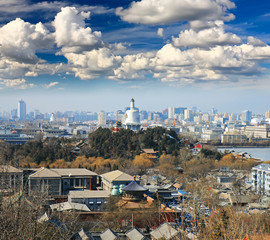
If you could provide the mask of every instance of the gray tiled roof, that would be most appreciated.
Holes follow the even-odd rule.
[[[22,173],[23,171],[19,169],[9,165],[0,165],[0,172],[3,173]]]
[[[267,164],[263,163],[259,165],[252,168],[252,170],[259,170],[270,171],[270,164]]]
[[[32,174],[28,177],[33,178],[55,178],[77,176],[93,176],[97,175],[97,174],[89,170],[82,168],[57,168],[51,169],[45,168],[41,168],[40,170],[35,173]]]
[[[118,238],[117,234],[112,231],[111,229],[108,229],[106,230],[100,234],[100,238],[103,240],[114,240],[118,239]]]
[[[119,170],[114,170],[116,171],[112,171],[101,175],[101,177],[106,179],[107,180],[111,182],[114,181],[132,181],[135,179],[130,175],[125,173]]]
[[[106,191],[90,190],[86,190],[82,191],[71,191],[69,192],[69,196],[72,198],[105,198],[110,196],[110,191]]]
[[[136,228],[134,228],[132,229],[127,232],[126,233],[127,238],[130,240],[141,240],[145,239],[145,236]]]

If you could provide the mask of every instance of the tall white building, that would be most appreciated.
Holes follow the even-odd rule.
[[[192,110],[188,109],[185,109],[184,112],[184,119],[188,121],[193,121],[193,115]]]
[[[257,166],[252,168],[251,172],[252,174],[252,185],[254,190],[259,193],[264,194],[270,195],[270,164],[261,164]]]
[[[20,120],[26,120],[26,103],[22,100],[20,100],[18,104],[18,116]]]
[[[125,115],[126,115],[125,123],[125,127],[126,129],[130,129],[134,131],[139,131],[141,127],[139,114],[139,110],[135,108],[135,102],[133,98],[132,98],[130,102],[130,110],[127,110]]]
[[[101,111],[98,115],[98,125],[101,126],[106,126],[106,113],[103,111]]]
[[[168,119],[173,119],[175,115],[175,108],[173,107],[169,107],[168,110]]]

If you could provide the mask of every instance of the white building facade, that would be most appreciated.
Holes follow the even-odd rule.
[[[270,195],[270,164],[264,164],[264,163],[257,166],[253,167],[251,171],[252,175],[252,186],[254,190],[258,193],[268,195]]]

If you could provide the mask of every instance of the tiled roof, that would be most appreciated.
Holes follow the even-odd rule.
[[[97,174],[89,170],[82,168],[56,168],[52,169],[42,168],[40,170],[35,173],[32,174],[28,177],[33,178],[58,178],[63,177],[80,176],[93,176],[97,175]]]
[[[143,192],[147,190],[146,188],[140,185],[135,181],[130,182],[127,186],[126,186],[122,188],[122,191],[130,191],[139,192]]]
[[[69,196],[72,198],[105,198],[110,196],[110,191],[106,191],[90,190],[86,190],[82,191],[71,191],[69,192]]]
[[[126,231],[126,236],[127,236],[129,240],[141,240],[145,239],[145,236],[136,228],[134,228],[132,229],[127,232]]]
[[[111,181],[109,182],[116,181],[133,181],[133,177],[130,175],[123,172],[119,170],[114,170],[116,171],[112,171],[101,175],[101,177],[106,179],[107,180]]]
[[[0,172],[7,173],[22,173],[23,171],[19,169],[9,165],[0,165]]]

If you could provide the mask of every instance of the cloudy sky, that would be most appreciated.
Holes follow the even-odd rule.
[[[138,1],[120,0],[41,1],[19,0],[0,0],[0,111],[14,109],[20,99],[25,99],[29,111],[35,109],[49,112],[60,110],[114,111],[129,105],[130,98],[134,97],[138,108],[148,110],[161,110],[170,106],[197,107],[205,112],[215,106],[220,112],[238,112],[248,109],[256,113],[264,112],[270,109],[270,1],[262,0],[142,0]]]

